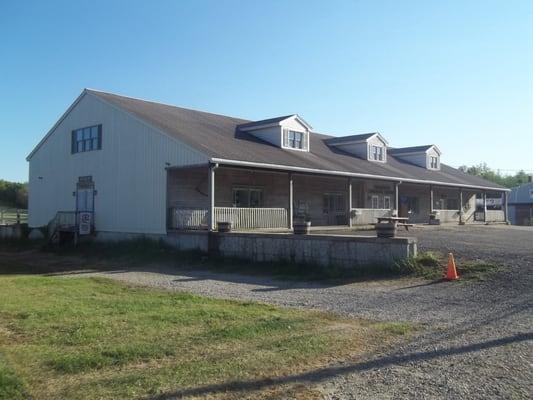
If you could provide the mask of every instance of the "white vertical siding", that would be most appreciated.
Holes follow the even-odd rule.
[[[92,175],[97,193],[95,200],[95,229],[102,231],[144,233],[166,233],[166,162],[173,166],[204,163],[208,161],[207,157],[174,139],[167,136],[137,119],[90,94],[85,94],[77,104],[30,159],[29,174],[29,225],[35,227],[47,224],[57,211],[75,210],[75,199],[73,195],[79,176]],[[71,130],[97,124],[102,124],[102,150],[71,154]]]

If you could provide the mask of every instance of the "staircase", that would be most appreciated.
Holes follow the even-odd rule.
[[[59,211],[49,223],[48,226],[49,239],[49,243],[53,244],[62,242],[62,236],[66,236],[65,233],[69,233],[67,235],[73,237],[75,243],[77,242],[78,224],[77,217],[77,213],[74,211]]]

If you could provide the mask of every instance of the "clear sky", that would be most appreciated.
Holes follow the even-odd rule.
[[[533,170],[533,1],[223,1],[71,1],[0,1],[0,178],[19,181],[28,179],[25,157],[85,87],[255,120],[297,112],[319,132],[340,135],[380,131],[393,147],[436,143],[443,152],[443,162],[454,166],[484,162],[499,170]]]

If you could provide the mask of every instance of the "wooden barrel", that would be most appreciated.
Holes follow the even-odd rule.
[[[230,222],[217,222],[217,228],[218,232],[224,233],[227,232],[231,232],[232,227],[232,223]]]
[[[396,234],[397,228],[396,223],[390,222],[388,223],[379,223],[375,224],[375,228],[377,233],[377,237],[384,238],[391,238],[396,236]]]

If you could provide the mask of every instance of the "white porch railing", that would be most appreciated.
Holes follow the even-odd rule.
[[[288,224],[288,216],[287,209],[283,208],[247,208],[225,207],[215,207],[215,222],[232,222],[233,229],[275,228],[287,228]]]
[[[288,224],[288,213],[286,208],[247,208],[225,207],[215,207],[214,222],[231,222],[233,229],[281,228],[286,228]],[[208,208],[173,208],[171,211],[171,228],[176,229],[207,229],[208,223]]]
[[[208,214],[208,208],[173,208],[171,211],[171,228],[176,229],[206,229],[208,222],[207,218]]]
[[[490,222],[505,222],[505,214],[503,210],[487,210],[486,214],[482,211],[476,212],[475,215],[475,220],[477,221]]]

